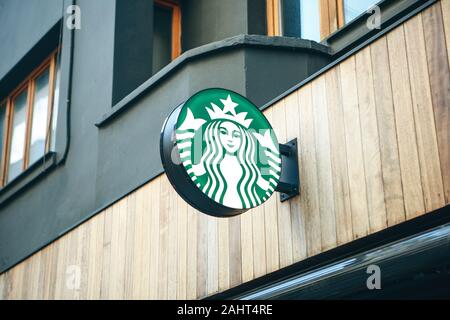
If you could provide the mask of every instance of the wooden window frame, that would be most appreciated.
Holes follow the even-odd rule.
[[[267,23],[267,32],[268,36],[282,36],[281,25],[281,1],[279,0],[266,0]]]
[[[342,28],[345,24],[344,9],[344,0],[336,0],[337,2],[337,14],[338,28]]]
[[[154,5],[158,6],[172,9],[172,29],[171,31],[172,41],[171,45],[172,49],[171,56],[171,60],[175,59],[181,55],[181,8],[178,2],[167,0],[154,0]]]
[[[9,123],[8,119],[10,118],[9,111],[10,113],[10,106],[9,108],[10,98],[6,98],[0,103],[0,107],[6,109],[3,121],[3,130],[1,138],[3,139],[1,154],[0,159],[0,186],[3,186],[3,182],[5,174],[5,172],[3,169],[5,164],[7,160],[7,152],[6,152],[9,139],[8,137],[9,129]]]
[[[320,16],[320,30],[321,40],[327,37],[334,32],[341,28],[345,25],[344,10],[344,0],[319,0]]]
[[[319,5],[320,33],[321,41],[332,33],[345,25],[344,10],[344,5],[343,0],[317,0]],[[282,36],[281,0],[266,0],[267,26],[267,36]]]
[[[59,48],[57,48],[35,69],[27,77],[23,82],[10,93],[0,106],[6,105],[6,111],[4,121],[4,130],[2,134],[3,142],[3,150],[0,150],[1,154],[0,173],[0,186],[5,186],[8,182],[9,166],[14,115],[14,100],[27,89],[26,116],[26,123],[22,172],[29,168],[30,145],[32,126],[33,106],[34,102],[35,84],[36,79],[44,73],[48,67],[49,73],[49,87],[47,111],[47,116],[45,144],[45,153],[48,153],[50,149],[50,139],[52,139],[50,130],[51,130],[52,117],[54,101],[54,92],[56,80],[56,62],[59,52]]]

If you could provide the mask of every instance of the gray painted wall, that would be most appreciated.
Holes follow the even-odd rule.
[[[54,47],[58,40],[59,33],[58,22],[62,14],[62,0],[26,0],[20,1],[0,0],[0,80],[0,102],[12,90],[34,69],[50,54],[48,47]],[[51,46],[47,45],[50,43],[54,44]],[[31,11],[35,14],[30,15]]]
[[[240,34],[247,33],[247,0],[198,0],[194,1],[186,0],[182,0],[182,47],[184,51],[212,42]]]
[[[182,8],[182,43],[183,51],[191,49],[205,44],[241,34],[255,34],[262,35],[266,34],[266,20],[265,1],[257,0],[197,0],[193,1],[189,0],[181,0]]]
[[[239,45],[208,54],[200,54],[173,71],[139,98],[131,102],[131,107],[112,121],[99,128],[94,125],[113,107],[113,84],[121,74],[117,62],[116,5],[110,0],[76,0],[82,11],[82,29],[74,32],[73,45],[73,67],[70,103],[70,148],[65,161],[35,183],[16,195],[14,199],[0,206],[0,272],[8,268],[92,214],[97,210],[134,189],[162,170],[159,158],[159,133],[164,119],[170,111],[194,93],[202,89],[215,86],[231,89],[247,96],[260,106],[306,77],[329,61],[329,56],[305,49],[257,45],[248,47]],[[4,51],[4,43],[15,48],[6,58],[0,60],[0,89],[8,80],[7,74],[28,54],[60,18],[61,0],[0,0],[0,52]],[[198,19],[198,14],[204,17],[199,25],[190,25],[182,32],[186,49],[234,35],[261,30],[261,26],[253,25],[249,28],[250,17],[246,5],[258,5],[254,0],[240,1],[199,0],[194,2],[196,7],[188,8],[184,5],[183,18],[185,22]],[[62,100],[58,127],[57,152],[60,159],[66,145],[64,104]],[[62,72],[67,86],[69,78],[68,39],[69,31],[64,29]],[[35,30],[15,28],[13,21],[32,21],[29,27]],[[130,79],[135,82],[136,87],[142,80],[142,73]],[[130,59],[129,64],[140,63]]]
[[[28,53],[31,49],[58,21],[62,14],[62,0],[22,0],[18,1],[10,0],[0,0],[0,49],[1,54],[0,65],[0,78],[1,80],[11,69],[15,65]]]

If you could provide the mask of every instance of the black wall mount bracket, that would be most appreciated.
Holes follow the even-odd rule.
[[[280,192],[280,201],[283,202],[290,199],[295,196],[299,195],[300,191],[299,170],[298,161],[298,146],[297,139],[293,139],[285,144],[279,144],[279,148],[281,156],[281,174],[278,185],[275,191]]]

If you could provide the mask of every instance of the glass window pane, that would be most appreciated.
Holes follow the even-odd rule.
[[[301,13],[300,4],[301,1],[297,0],[282,0],[281,12],[282,16],[281,20],[282,22],[282,35],[289,37],[296,37],[301,38],[301,26],[300,17]]]
[[[3,158],[3,146],[4,134],[5,124],[6,108],[6,104],[2,104],[1,106],[0,104],[0,165]],[[4,166],[0,166],[1,169]]]
[[[319,1],[315,0],[314,1],[308,0],[301,0],[301,30],[302,38],[315,41],[320,42],[320,20],[319,5]]]
[[[374,1],[376,0],[344,0],[344,10],[345,22],[347,23],[351,21],[357,17],[361,14],[365,12],[371,7],[379,1],[380,0]]]
[[[59,103],[60,87],[60,58],[59,60],[57,56],[56,73],[56,75],[54,89],[53,111],[52,112],[52,125],[50,139],[51,139],[51,143],[50,150],[55,151],[56,134],[56,130],[58,114]]]
[[[171,62],[172,52],[172,9],[167,7],[160,6],[154,5],[154,23],[153,46],[153,74],[154,74]]]
[[[47,127],[49,84],[49,70],[48,68],[35,80],[32,118],[31,137],[30,142],[29,163],[30,165],[43,156],[45,152],[45,147]]]
[[[10,181],[22,172],[24,156],[24,151],[26,128],[27,93],[29,91],[26,89],[14,100],[13,105],[14,108],[13,113],[12,134],[11,139],[10,152],[8,172],[8,181]]]
[[[320,42],[320,21],[319,0],[284,0],[281,2],[282,6],[281,12],[282,16],[282,32],[283,36],[296,37]]]

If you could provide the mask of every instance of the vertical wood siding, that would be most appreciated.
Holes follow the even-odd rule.
[[[200,214],[180,199],[164,175],[155,179],[0,276],[0,299],[107,299],[111,298],[152,299],[188,299],[201,298],[240,284],[311,256],[449,204],[450,200],[450,78],[449,74],[450,0],[445,0],[437,3],[269,108],[265,112],[282,142],[298,137],[302,195],[282,204],[276,194],[263,206],[235,218],[219,219]]]

